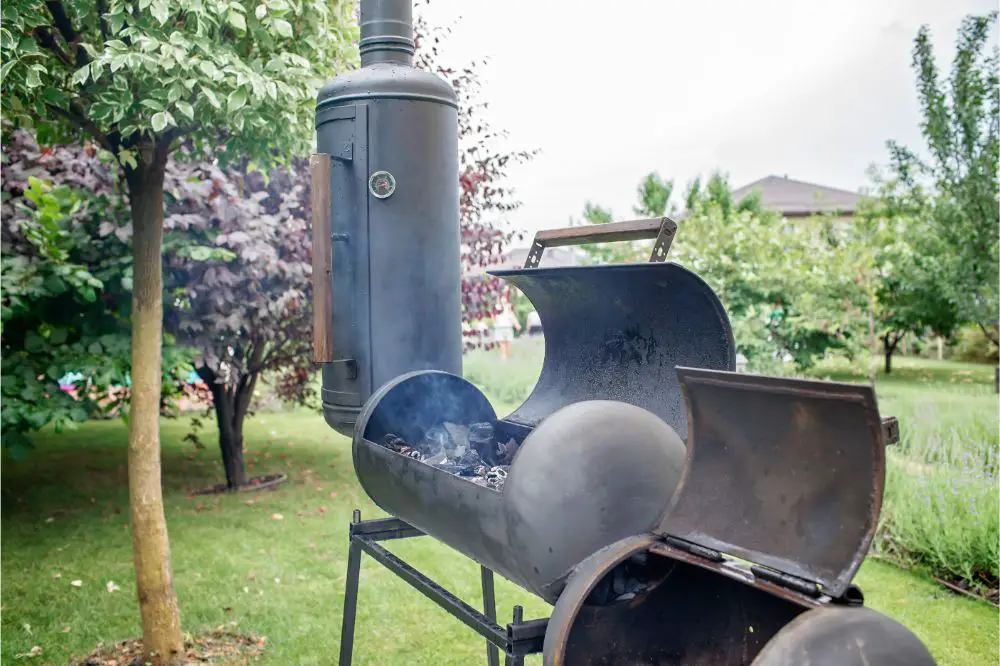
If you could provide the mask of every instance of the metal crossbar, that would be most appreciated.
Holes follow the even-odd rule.
[[[481,579],[485,612],[481,613],[381,545],[380,542],[422,536],[423,532],[398,518],[390,518],[361,521],[360,512],[356,510],[350,528],[350,540],[339,666],[352,665],[361,557],[363,551],[487,640],[487,666],[499,666],[499,653],[503,650],[506,666],[523,666],[523,655],[541,653],[548,619],[523,621],[523,607],[514,606],[513,621],[504,628],[496,624],[496,613],[493,571],[481,565]]]

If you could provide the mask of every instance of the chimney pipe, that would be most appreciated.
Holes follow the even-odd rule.
[[[361,35],[360,45],[361,67],[380,62],[389,62],[407,65],[411,65],[414,49],[411,0],[362,0],[360,25]]]

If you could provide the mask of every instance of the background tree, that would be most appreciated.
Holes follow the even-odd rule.
[[[893,356],[906,334],[920,335],[929,330],[940,336],[949,337],[959,322],[955,303],[936,281],[938,275],[921,251],[921,235],[926,232],[923,220],[910,214],[912,207],[898,205],[902,195],[899,180],[886,177],[876,170],[869,174],[875,186],[874,196],[863,198],[851,225],[843,229],[842,234],[859,286],[866,294],[870,324],[869,335],[880,342],[885,374],[891,374]],[[875,354],[874,343],[869,341],[871,355]]]
[[[274,169],[270,173],[225,171],[210,163],[170,163],[167,174],[168,196],[165,243],[168,330],[176,333],[178,343],[194,349],[196,371],[209,387],[217,423],[219,445],[228,488],[234,489],[248,484],[244,458],[243,426],[260,376],[268,372],[276,382],[276,389],[284,399],[302,403],[312,395],[310,351],[311,333],[311,255],[309,179],[308,164],[296,159],[290,166]]]
[[[670,202],[674,186],[673,180],[663,180],[657,172],[652,172],[646,175],[637,188],[638,203],[633,209],[634,213],[642,217],[649,217],[674,216],[677,208]]]
[[[998,152],[1000,148],[1000,49],[988,47],[997,24],[997,11],[987,15],[966,17],[959,31],[956,53],[947,83],[941,83],[928,27],[923,25],[914,41],[913,68],[917,76],[917,90],[923,116],[921,126],[929,155],[926,161],[905,147],[889,142],[894,173],[906,191],[902,200],[909,205],[911,214],[926,222],[925,232],[917,235],[917,249],[934,275],[934,283],[956,305],[960,319],[976,323],[996,346],[1000,341],[998,333],[998,275],[1000,271],[1000,209],[998,205]]]
[[[182,139],[195,150],[210,149],[223,165],[235,158],[268,161],[278,155],[305,154],[309,149],[315,90],[346,58],[354,26],[347,3],[269,1],[266,5],[225,0],[140,0],[136,7],[119,0],[14,0],[3,5],[0,50],[6,102],[16,124],[37,125],[44,141],[87,133],[120,162],[127,186],[133,230],[133,267],[129,489],[136,576],[145,650],[153,662],[176,661],[182,646],[179,613],[173,586],[161,491],[158,423],[162,337],[162,290],[161,257],[164,176],[168,157]]]
[[[482,274],[481,270],[503,260],[504,249],[513,234],[505,228],[507,215],[522,205],[506,181],[508,168],[529,161],[536,151],[510,151],[504,145],[509,133],[493,127],[483,115],[489,104],[478,100],[482,84],[480,69],[487,61],[479,60],[457,69],[441,62],[440,45],[452,31],[450,27],[430,26],[419,10],[430,2],[424,0],[416,3],[414,26],[416,49],[414,66],[441,76],[451,84],[458,98],[460,216],[463,278],[461,287],[462,295],[463,321],[469,322],[491,313],[497,301],[510,291],[505,281]]]

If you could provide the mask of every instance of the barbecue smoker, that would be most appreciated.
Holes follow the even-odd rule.
[[[356,510],[351,529],[340,665],[352,664],[361,553],[365,552],[485,638],[487,664],[522,664],[524,655],[542,652],[545,665],[711,664],[919,666],[935,662],[907,628],[863,606],[862,592],[851,582],[869,547],[881,509],[886,445],[899,438],[894,418],[882,419],[870,387],[734,373],[735,347],[727,315],[717,296],[697,274],[665,260],[677,226],[667,218],[538,233],[523,269],[496,271],[530,297],[545,327],[545,360],[538,383],[523,405],[501,419],[479,389],[461,377],[456,115],[454,94],[442,80],[412,68],[411,10],[408,0],[362,0],[362,68],[335,80],[320,92],[317,114],[318,154],[313,156],[315,359],[323,364],[323,407],[330,426],[352,436],[357,477],[374,502],[394,517],[363,521]],[[431,535],[481,564],[484,610],[479,612],[388,551],[381,541]],[[646,264],[549,268],[539,266],[547,246],[639,239],[657,238],[651,258]],[[519,606],[504,628],[495,622],[494,571],[555,606],[549,619],[526,620]]]

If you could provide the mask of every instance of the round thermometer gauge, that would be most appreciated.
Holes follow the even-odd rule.
[[[396,186],[396,182],[394,176],[387,171],[376,171],[370,176],[368,184],[371,194],[378,199],[385,199],[389,197],[394,193]]]

